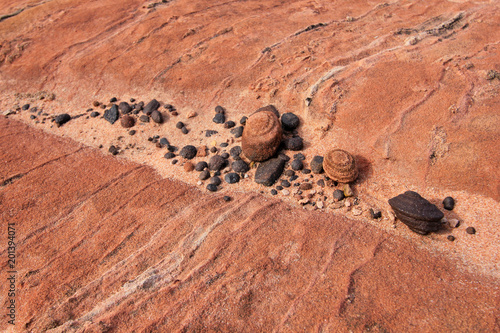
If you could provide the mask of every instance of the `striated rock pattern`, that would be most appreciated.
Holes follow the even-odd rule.
[[[409,227],[414,232],[425,235],[431,232],[438,231],[441,227],[441,220],[445,215],[433,204],[419,195],[417,192],[411,191],[406,191],[406,192],[388,200],[396,215],[396,217]]]
[[[282,136],[282,128],[279,120],[273,112],[269,111],[260,111],[253,114],[246,120],[246,124],[243,131],[242,140],[242,152],[247,158],[253,161],[265,161],[275,154],[281,142]]]
[[[335,149],[328,152],[325,156],[323,162],[323,168],[325,172],[329,177],[335,181],[343,183],[348,183],[354,181],[358,176],[358,169],[355,160],[351,154],[343,150],[339,149]]]

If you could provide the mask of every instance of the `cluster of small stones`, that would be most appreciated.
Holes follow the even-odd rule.
[[[363,204],[355,194],[354,182],[358,175],[354,159],[345,151],[338,150],[329,151],[326,157],[314,156],[308,159],[302,152],[294,153],[303,150],[303,139],[297,134],[301,119],[291,112],[280,115],[274,106],[270,105],[259,109],[248,117],[242,117],[238,123],[227,119],[226,110],[221,106],[215,107],[213,123],[221,128],[204,130],[204,135],[206,139],[227,129],[233,137],[218,144],[214,140],[210,144],[197,146],[189,145],[179,148],[173,145],[164,137],[157,135],[149,137],[148,141],[160,149],[166,148],[165,158],[173,165],[181,165],[186,172],[197,173],[198,184],[213,192],[219,191],[227,184],[250,181],[253,173],[255,182],[271,188],[268,192],[273,196],[280,196],[295,200],[307,210],[342,209],[356,217],[361,215],[377,221],[382,219],[382,210]],[[132,135],[136,135],[135,125],[151,123],[164,124],[169,118],[178,116],[179,112],[170,104],[161,105],[155,98],[146,104],[131,98],[130,102],[120,101],[114,96],[107,104],[96,101],[83,113],[72,116],[65,114],[50,115],[41,108],[30,104],[16,105],[10,110],[2,113],[7,116],[25,111],[31,113],[30,118],[37,123],[53,122],[57,128],[78,117],[105,119],[112,125],[117,122]],[[272,115],[264,117],[258,115],[266,124],[274,127],[279,126],[269,138],[272,153],[258,161],[249,160],[243,153],[243,149],[238,143],[244,134],[248,118],[262,112]],[[440,221],[440,230],[445,229],[452,230],[460,227],[463,223],[457,219],[443,217]],[[183,135],[190,133],[189,124],[178,121],[175,126]],[[454,198],[448,197],[443,200],[443,209],[452,210],[455,205]],[[123,150],[118,146],[110,145],[108,151],[115,156]],[[52,101],[56,96],[41,94],[39,100]],[[468,227],[464,230],[468,234],[476,234],[475,227]],[[386,211],[387,217],[395,223],[395,215],[390,211]],[[194,111],[187,115],[188,119],[198,116]],[[449,234],[446,239],[453,241],[457,238]],[[338,171],[329,171],[337,165]],[[229,201],[230,197],[225,196],[224,200]],[[343,176],[338,178],[338,172]],[[342,158],[337,161],[338,155]]]

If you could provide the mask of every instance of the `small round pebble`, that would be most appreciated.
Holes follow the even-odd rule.
[[[178,163],[178,161],[179,160],[175,159],[173,160],[172,161],[172,165],[174,165]]]
[[[466,228],[466,231],[467,233],[472,235],[476,233],[476,229],[473,227],[470,227]]]
[[[168,146],[169,144],[168,140],[165,138],[161,138],[159,141],[160,145],[163,146]]]
[[[230,149],[230,154],[233,158],[238,157],[239,157],[242,151],[242,150],[241,146],[235,146]]]
[[[243,125],[245,125],[248,118],[249,117],[243,116],[240,120],[240,124]]]
[[[271,189],[270,193],[273,195],[277,195],[278,193],[276,189]]]
[[[152,111],[151,116],[150,114],[152,120],[156,123],[160,123],[159,124],[163,122],[163,117],[161,113],[157,110],[153,110],[155,111]]]
[[[91,113],[90,116],[90,117],[95,118],[99,116],[101,114],[99,112],[95,111]]]
[[[301,160],[293,160],[291,164],[291,168],[296,171],[301,170],[303,168],[303,164]]]
[[[230,153],[225,152],[221,154],[221,157],[225,159],[228,159],[230,155],[228,154]]]
[[[448,235],[447,238],[449,241],[455,241],[455,237],[452,235]]]
[[[218,104],[215,108],[216,115],[217,114],[224,114],[225,111],[223,107],[219,105]]]
[[[232,127],[236,126],[235,122],[233,121],[228,121],[224,123],[224,127],[227,128],[234,128]]]
[[[305,158],[304,154],[300,153],[296,153],[298,154],[294,154],[293,157],[295,159],[301,160],[305,160]]]
[[[184,169],[186,172],[190,172],[194,170],[194,168],[195,168],[193,163],[189,162],[186,162],[184,165]]]
[[[164,157],[164,158],[168,159],[172,159],[173,158],[176,156],[173,152],[169,152],[165,154]]]
[[[449,210],[453,210],[454,206],[455,206],[455,202],[453,198],[451,197],[446,197],[443,201],[443,205],[444,209]]]
[[[215,185],[211,183],[209,184],[208,184],[206,188],[210,191],[213,192],[217,191],[217,185]]]
[[[231,197],[229,196],[225,196],[224,195],[223,200],[227,202],[231,201]]]
[[[188,134],[189,132],[189,131],[186,127],[182,127],[181,130],[182,133],[184,134]]]
[[[285,187],[287,188],[291,186],[291,183],[290,182],[286,180],[282,180],[281,182],[281,186]]]
[[[247,163],[242,160],[236,160],[238,161],[234,161],[231,166],[233,170],[234,171],[238,173],[244,173],[248,171],[250,169]]]
[[[26,111],[27,110],[30,108],[30,104],[26,104],[22,106],[22,110]]]
[[[121,118],[120,122],[122,127],[127,128],[133,127],[135,124],[135,118],[131,116],[127,115],[125,115]]]
[[[227,183],[231,184],[236,183],[240,181],[240,177],[239,174],[232,172],[234,173],[230,173],[226,174],[224,178]]]
[[[291,177],[295,175],[295,171],[291,170],[286,170],[284,173],[285,176],[290,177]]]
[[[304,149],[303,148],[303,140],[301,137],[297,136],[295,137],[289,138],[283,141],[285,149],[288,150],[296,151]]]
[[[214,116],[213,121],[213,122],[219,124],[223,124],[225,121],[225,117],[223,113],[218,113]]]
[[[340,189],[336,189],[333,193],[333,197],[338,201],[340,201],[344,199],[344,192],[341,190]]]
[[[276,190],[280,191],[283,190],[283,186],[278,185],[277,187],[276,185]]]
[[[289,180],[291,182],[296,180],[297,178],[298,180],[298,176],[296,175],[294,175],[290,177]]]
[[[284,113],[281,117],[281,121],[283,129],[289,131],[291,131],[295,129],[299,126],[300,121],[298,117],[295,114],[291,113]]]
[[[176,128],[181,129],[185,126],[184,123],[179,121],[176,125]]]
[[[187,159],[191,159],[195,157],[197,153],[197,150],[195,146],[191,145],[187,145],[183,147],[179,153],[179,155]]]
[[[210,172],[207,170],[203,170],[199,175],[199,179],[201,180],[205,180],[209,178],[210,178]]]
[[[224,142],[220,144],[221,145],[219,146],[224,148],[228,146],[229,144],[226,142]]]
[[[318,174],[322,173],[323,171],[323,156],[314,156],[314,157],[311,161],[310,166],[313,173]]]
[[[226,162],[224,158],[219,155],[215,155],[211,157],[208,163],[208,166],[210,170],[216,171],[220,170],[225,167]]]
[[[195,166],[195,170],[198,171],[202,171],[209,167],[208,166],[207,162],[203,161],[198,162]]]
[[[233,137],[238,138],[242,136],[244,128],[243,126],[240,126],[233,128],[230,132],[235,136]]]
[[[216,176],[210,178],[210,183],[216,185],[216,186],[220,185],[222,181],[221,181],[220,177]]]
[[[56,126],[61,126],[67,122],[71,120],[71,116],[69,114],[63,113],[65,114],[61,114],[56,117],[55,118],[55,123],[58,125]]]
[[[211,153],[217,153],[218,149],[215,147],[211,147],[210,150]]]
[[[303,169],[302,172],[304,174],[310,174],[311,172],[311,170],[306,168],[307,169]]]
[[[113,103],[117,101],[117,98],[116,97],[112,97],[110,100],[111,103]]]
[[[127,133],[132,136],[136,134],[136,130],[131,130]]]
[[[309,190],[313,188],[311,187],[313,187],[311,183],[305,182],[306,183],[302,183],[299,187],[300,190]]]
[[[317,185],[321,187],[325,187],[325,181],[322,179],[321,179],[317,181]]]

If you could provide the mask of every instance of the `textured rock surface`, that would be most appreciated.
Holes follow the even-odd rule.
[[[0,162],[0,181],[13,180],[0,187],[0,220],[16,224],[17,254],[17,298],[18,310],[15,330],[4,320],[0,322],[0,330],[15,332],[26,331],[41,332],[51,328],[57,331],[156,331],[160,332],[187,331],[315,331],[336,332],[352,330],[358,332],[369,330],[396,332],[405,330],[450,332],[498,330],[498,281],[490,277],[458,270],[454,262],[377,228],[338,216],[292,208],[282,202],[247,193],[233,194],[230,202],[224,202],[223,195],[202,193],[195,188],[162,178],[146,166],[121,161],[70,141],[32,129],[23,124],[0,117]],[[6,256],[6,242],[1,242],[0,255]],[[6,283],[1,283],[0,294],[7,295]],[[2,261],[1,271],[6,272],[6,261]]]

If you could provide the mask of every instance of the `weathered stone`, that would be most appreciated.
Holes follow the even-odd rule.
[[[284,159],[276,158],[272,158],[260,164],[257,169],[255,173],[255,182],[262,185],[267,186],[272,186],[281,175],[283,171],[285,163]]]

